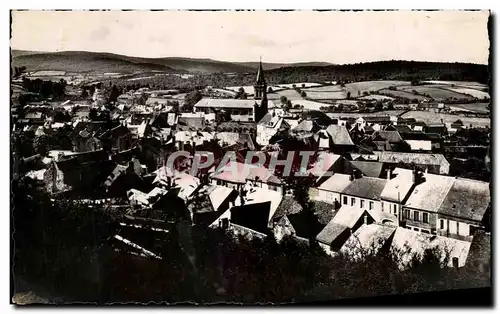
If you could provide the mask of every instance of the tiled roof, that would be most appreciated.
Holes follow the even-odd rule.
[[[413,185],[413,171],[407,169],[397,168],[392,171],[393,176],[387,183],[381,194],[382,199],[396,202],[400,202],[404,201],[410,190]]]
[[[347,130],[345,126],[336,125],[332,124],[326,129],[332,140],[334,145],[354,145],[348,131]]]
[[[379,177],[381,174],[383,163],[371,161],[351,161],[351,164],[365,175],[371,177]]]
[[[385,186],[387,181],[386,179],[367,177],[362,177],[353,180],[350,185],[347,186],[342,193],[343,194],[350,195],[362,198],[377,200],[379,200],[382,192]]]
[[[316,240],[321,243],[329,245],[341,234],[346,230],[349,229],[345,226],[337,223],[332,220],[325,227],[316,237]]]
[[[489,183],[475,180],[461,178],[457,178],[454,182],[445,199],[439,209],[439,213],[467,219],[471,219],[477,221],[481,221],[491,201]]]
[[[396,163],[400,162],[405,163],[412,163],[424,165],[434,165],[449,164],[445,157],[441,154],[436,154],[414,153],[405,153],[399,152],[375,151],[373,152],[379,156],[379,162],[390,163]]]
[[[451,188],[456,178],[426,173],[424,175],[424,182],[417,185],[413,190],[406,202],[404,206],[419,209],[433,212],[437,212]]]
[[[390,143],[397,143],[402,141],[401,135],[400,135],[398,131],[376,131],[372,136],[372,137],[375,141],[378,138],[380,138],[389,142]]]
[[[323,183],[319,186],[319,189],[328,191],[333,192],[341,193],[351,182],[350,179],[350,175],[335,173]]]

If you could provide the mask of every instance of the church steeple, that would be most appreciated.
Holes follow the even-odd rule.
[[[260,59],[256,82],[254,86],[254,91],[255,99],[267,99],[267,85],[264,77],[264,73],[262,65],[262,60]]]
[[[266,114],[268,110],[267,89],[267,85],[264,77],[264,73],[262,65],[262,60],[261,58],[259,65],[256,82],[254,86],[254,100],[260,100],[260,104],[256,102],[255,107],[255,117],[257,122]]]

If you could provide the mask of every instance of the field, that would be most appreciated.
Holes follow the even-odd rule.
[[[487,113],[490,111],[487,109],[488,103],[471,103],[469,104],[456,104],[450,105],[450,109],[453,110],[457,111],[464,110],[472,112],[483,113]]]
[[[399,90],[394,90],[384,89],[379,91],[380,94],[391,96],[397,98],[405,98],[410,100],[415,99],[419,101],[425,100],[429,100],[429,98],[427,97],[422,96],[418,95],[414,95],[410,92],[407,92]]]
[[[436,113],[427,111],[408,111],[400,117],[407,118],[413,118],[418,121],[422,121],[428,124],[436,123],[440,123],[442,118],[444,123],[451,123],[459,119],[467,126],[471,125],[478,127],[490,126],[491,122],[489,118],[485,118],[465,117],[457,115],[449,114]]]
[[[302,98],[299,93],[292,89],[286,89],[288,90],[284,90],[278,91],[274,93],[268,94],[268,99],[275,100],[279,100],[281,96],[285,96],[287,99],[292,101],[294,100],[298,100],[302,99]]]
[[[247,95],[253,95],[254,93],[254,86],[233,86],[231,87],[226,87],[225,89],[231,90],[236,92],[242,87]]]
[[[356,97],[363,94],[363,92],[372,92],[377,91],[388,88],[392,86],[397,86],[410,85],[410,82],[406,81],[392,81],[386,80],[388,81],[365,81],[361,82],[349,83],[345,85],[346,92],[350,92],[352,97]]]
[[[320,110],[321,107],[328,107],[333,106],[328,104],[313,101],[302,99],[298,99],[296,100],[292,100],[292,104],[293,106],[298,105],[304,106],[304,109],[307,110]]]
[[[453,85],[459,87],[471,88],[478,89],[485,89],[489,87],[487,85],[475,82],[457,81],[424,81],[421,83],[434,84],[438,84],[449,85],[447,86]]]
[[[360,97],[357,99],[364,100],[394,100],[394,98],[385,95],[381,95],[373,94],[374,95],[369,95]]]
[[[343,88],[339,85],[326,85],[328,86],[313,87],[309,88],[306,90],[305,90],[307,93],[312,92],[339,92],[343,91]]]
[[[341,117],[346,118],[357,118],[362,117],[377,116],[398,116],[406,111],[404,110],[390,110],[386,111],[369,113],[349,112],[331,113],[327,113],[327,115],[331,118],[337,118]]]
[[[344,91],[332,92],[311,91],[306,91],[307,97],[314,100],[325,99],[337,100],[346,99],[347,97],[346,93]]]
[[[449,87],[448,90],[459,93],[469,95],[476,98],[481,99],[487,98],[488,100],[490,97],[490,95],[486,92],[471,88],[457,87]]]
[[[449,85],[419,85],[421,86],[416,86],[402,87],[401,89],[407,92],[411,93],[415,90],[420,94],[425,94],[438,101],[443,101],[451,98],[469,100],[475,100],[471,95],[463,94],[453,91],[449,89]]]

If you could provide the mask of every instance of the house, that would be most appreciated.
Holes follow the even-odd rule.
[[[431,234],[437,234],[437,228],[438,212],[453,184],[455,180],[455,177],[442,176],[429,173],[424,173],[420,171],[413,171],[413,187],[406,201],[403,205],[400,215],[400,221],[402,225],[409,229]]]
[[[351,182],[350,175],[339,173],[335,173],[319,186],[315,188],[314,187],[310,188],[309,197],[310,195],[311,200],[320,201],[335,205],[336,209],[340,207],[341,200],[340,196],[342,192]]]
[[[354,232],[342,246],[339,251],[347,256],[351,259],[357,261],[361,260],[366,256],[372,256],[384,252],[389,252],[391,242],[397,228],[397,226],[373,223],[369,224],[363,224]]]
[[[311,212],[304,211],[301,205],[295,200],[293,196],[284,196],[278,208],[273,215],[269,228],[271,228],[278,242],[286,236],[292,236],[296,239],[304,241],[307,241],[312,238],[314,239],[317,235],[328,223],[334,216],[336,211],[333,205],[318,201],[312,201]]]
[[[438,134],[443,136],[448,135],[448,130],[445,124],[443,123],[432,123],[434,124],[429,123],[425,128],[425,132],[427,133],[431,133]]]
[[[448,174],[450,165],[446,158],[441,154],[408,153],[400,152],[374,151],[373,153],[379,156],[379,162],[390,165],[404,164],[411,165],[413,164],[428,170],[428,172],[438,174]]]
[[[258,144],[264,146],[269,144],[269,140],[275,135],[286,130],[290,129],[290,126],[284,119],[281,115],[277,114],[273,111],[274,112],[267,113],[257,124],[257,140],[256,138]]]
[[[55,161],[51,163],[44,174],[44,182],[46,189],[49,193],[58,193],[70,190],[79,195],[91,195],[94,197],[104,192],[103,183],[115,167],[114,163],[106,152],[102,150],[82,153],[67,156],[63,156],[59,161]]]
[[[122,125],[118,125],[118,126],[106,131],[99,136],[99,139],[103,145],[101,146],[107,150],[110,150],[118,152],[130,149],[133,143],[132,134],[128,128]]]
[[[387,172],[387,182],[380,196],[381,200],[381,208],[382,212],[394,215],[399,222],[400,212],[401,214],[403,204],[405,203],[411,190],[414,186],[414,176],[415,174],[413,170],[399,168],[392,170],[390,168]]]
[[[204,98],[194,105],[195,112],[202,112],[206,114],[213,113],[218,111],[223,110],[228,113],[233,121],[256,121],[257,117],[256,112],[256,107],[258,106],[258,102],[254,99],[216,99]]]
[[[422,259],[426,250],[433,250],[443,262],[448,258],[447,266],[459,268],[465,266],[466,261],[471,247],[471,242],[465,241],[434,235],[422,233],[398,227],[395,232],[390,247],[390,251],[399,256],[398,266],[401,270],[411,266],[413,258]]]
[[[99,150],[103,148],[102,143],[100,139],[100,135],[107,129],[107,123],[98,121],[100,122],[77,122],[73,129],[71,136],[73,148],[73,151],[78,152],[86,152]]]
[[[370,211],[381,211],[381,194],[385,187],[386,179],[368,177],[352,174],[350,177],[351,183],[341,192],[341,201],[342,207],[349,207],[354,208],[367,209]]]
[[[269,232],[269,228],[272,224],[272,218],[280,204],[283,196],[280,192],[272,191],[262,188],[258,188],[247,186],[242,194],[235,201],[235,206],[231,207],[226,211],[209,226],[213,228],[222,228],[230,230],[236,235],[242,235],[249,238],[255,237],[260,238],[266,237]]]
[[[480,181],[462,178],[456,178],[437,212],[436,230],[438,235],[456,238],[462,240],[471,241],[475,229],[483,228],[488,223],[484,220],[488,218],[488,212],[491,208],[490,188],[489,183]]]
[[[105,188],[108,195],[111,196],[117,197],[126,195],[127,191],[133,188],[140,189],[145,186],[141,176],[144,172],[144,170],[138,160],[134,158],[126,165],[116,165],[116,166],[111,173],[107,178],[104,183]]]
[[[364,224],[373,223],[375,220],[366,209],[362,209],[358,207],[351,208],[347,206],[343,206],[338,211],[333,218],[321,231],[316,237],[316,240],[321,248],[329,255],[334,256],[336,253],[356,230]]]
[[[425,132],[424,131],[427,126],[425,122],[421,121],[416,121],[412,123],[411,122],[411,127],[413,131]]]
[[[283,194],[283,182],[265,167],[256,165],[230,161],[225,165],[220,165],[210,176],[210,180],[211,184],[215,184],[225,186],[239,190],[245,186],[248,182],[257,188],[262,188],[271,191],[276,191]]]
[[[188,200],[187,204],[193,224],[208,226],[224,212],[229,209],[230,206],[234,206],[234,202],[238,195],[237,191],[233,189],[221,186],[213,185],[205,185],[197,190]]]
[[[375,150],[386,151],[397,151],[401,145],[400,144],[404,141],[398,131],[375,131],[370,138],[371,141],[374,145]]]
[[[315,134],[315,139],[321,149],[327,149],[338,153],[342,153],[353,148],[354,144],[352,140],[346,127],[338,125],[331,124],[325,130],[321,130]]]

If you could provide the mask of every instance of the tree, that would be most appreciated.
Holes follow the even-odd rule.
[[[34,151],[42,156],[45,156],[48,150],[48,136],[44,134],[34,138],[33,145],[33,147]]]
[[[86,88],[83,88],[81,93],[80,97],[85,99],[89,97],[89,96],[88,92]]]
[[[284,105],[287,103],[287,97],[285,96],[281,96],[280,99],[281,104]]]
[[[304,98],[308,97],[307,96],[307,93],[304,91],[301,92],[301,97]]]
[[[270,86],[269,85],[267,92],[269,93],[273,93],[273,88]]]
[[[348,91],[347,94],[347,99],[350,99],[351,97],[351,92]]]
[[[97,121],[99,120],[99,116],[98,112],[96,108],[91,108],[89,114],[89,119],[93,121]]]
[[[196,103],[202,99],[202,97],[201,93],[197,90],[195,90],[186,95],[185,102],[184,106],[191,107],[195,105]]]
[[[121,92],[117,87],[116,85],[112,85],[110,93],[108,97],[108,102],[116,102],[118,98],[119,95],[120,97]]]
[[[307,87],[306,86],[305,82],[304,84],[303,82],[301,86],[303,87],[301,88],[303,88]]]

